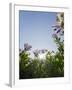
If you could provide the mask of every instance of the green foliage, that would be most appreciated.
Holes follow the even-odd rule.
[[[20,79],[24,79],[35,78],[41,78],[56,77],[63,77],[64,75],[64,50],[63,41],[62,43],[58,37],[56,38],[54,38],[56,43],[58,46],[58,51],[55,53],[48,51],[46,55],[46,59],[44,60],[38,60],[40,59],[35,57],[34,59],[31,59],[30,60],[29,55],[26,51],[21,53],[20,54],[20,64],[19,62],[20,66],[19,64],[20,68],[19,66],[20,70],[19,69],[20,73],[19,72]]]
[[[20,78],[28,78],[29,77],[28,74],[27,70],[29,62],[30,62],[29,59],[29,55],[24,51],[23,50],[21,54],[20,52],[20,56],[19,67],[20,71],[19,69]]]

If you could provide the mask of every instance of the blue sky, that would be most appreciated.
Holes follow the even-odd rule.
[[[19,37],[19,41],[20,49],[23,49],[24,45],[24,43],[30,43],[28,44],[32,45],[32,49],[34,50],[35,49],[44,49],[44,48],[52,51],[53,49],[55,51],[57,47],[56,48],[56,44],[55,44],[53,39],[52,36],[53,33],[52,26],[53,25],[56,23],[56,13],[54,12],[47,12],[33,11],[28,11],[20,10],[19,13],[19,34],[20,32]]]

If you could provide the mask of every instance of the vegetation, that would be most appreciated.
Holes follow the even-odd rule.
[[[20,68],[19,73],[19,78],[22,79],[38,78],[42,78],[55,77],[63,77],[64,75],[64,42],[63,38],[64,34],[64,14],[62,13],[61,12],[59,16],[61,17],[60,19],[57,15],[57,24],[53,26],[52,27],[54,31],[53,37],[55,44],[56,42],[57,48],[57,52],[45,50],[41,50],[41,51],[36,50],[32,53],[34,53],[34,59],[30,58],[30,53],[27,52],[30,50],[31,50],[32,46],[27,44],[28,43],[24,44],[24,50],[20,51],[22,50],[20,50],[19,58],[20,56],[19,65],[19,70]],[[45,55],[46,59],[39,60],[38,56],[40,52],[45,53],[43,52],[47,52],[46,57]]]

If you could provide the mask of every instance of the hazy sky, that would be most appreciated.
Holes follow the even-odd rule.
[[[56,23],[56,13],[54,12],[46,12],[32,11],[28,11],[20,10],[19,13],[19,31],[20,33],[19,38],[20,48],[23,49],[24,47],[24,43],[30,43],[28,44],[32,45],[32,49],[34,50],[35,49],[43,49],[46,48],[44,49],[54,50],[55,52],[56,48],[56,44],[55,44],[53,39],[52,36],[53,33],[52,26],[53,25]]]

